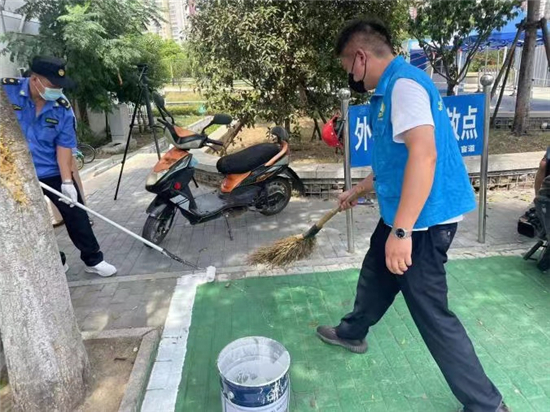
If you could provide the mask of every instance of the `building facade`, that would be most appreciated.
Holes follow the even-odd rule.
[[[149,28],[150,32],[160,35],[163,39],[172,39],[180,43],[186,40],[190,22],[190,18],[196,11],[195,0],[153,0],[155,5],[159,11],[163,20],[158,25],[154,25]]]
[[[0,0],[0,37],[6,33],[14,32],[18,32],[30,34],[38,34],[39,26],[39,22],[33,19],[29,20],[24,16],[18,14],[17,10],[24,4],[24,0]],[[0,54],[0,77],[19,76],[21,73],[21,69],[25,70],[29,67],[22,67],[18,64],[10,61],[10,57],[7,55]],[[0,42],[0,50],[4,49],[5,43]]]

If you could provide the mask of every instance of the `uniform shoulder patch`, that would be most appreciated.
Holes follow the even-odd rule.
[[[16,78],[2,78],[1,82],[2,82],[3,85],[19,85],[20,83],[20,79]]]
[[[58,104],[66,109],[72,108],[71,107],[70,102],[64,97],[60,97],[57,101]]]

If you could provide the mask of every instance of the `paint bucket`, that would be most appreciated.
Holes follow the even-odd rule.
[[[220,352],[217,363],[221,384],[222,412],[288,412],[290,396],[290,382],[289,378],[290,356],[285,347],[278,342],[268,338],[258,336],[241,338],[229,344]]]

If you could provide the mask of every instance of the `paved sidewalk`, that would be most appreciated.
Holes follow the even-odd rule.
[[[229,240],[224,220],[220,219],[192,227],[179,213],[175,224],[162,246],[200,266],[214,265],[219,268],[244,270],[246,256],[256,247],[305,230],[333,206],[335,202],[310,198],[297,198],[292,200],[287,208],[279,215],[267,217],[257,213],[247,213],[231,219],[234,241]],[[114,168],[92,179],[84,181],[89,207],[140,235],[146,218],[145,209],[154,196],[144,190],[145,179],[156,159],[156,155],[137,155],[128,161],[125,168],[118,200],[113,200],[119,168]],[[531,191],[516,192],[494,192],[489,195],[487,243],[483,246],[477,242],[477,213],[470,213],[461,225],[452,252],[457,255],[526,249],[533,240],[518,236],[515,222],[531,201]],[[130,275],[170,272],[176,276],[190,269],[165,257],[124,233],[105,223],[98,218],[94,218],[94,231],[107,260],[118,267],[118,278]],[[359,262],[368,248],[369,238],[378,220],[378,212],[374,206],[358,206],[354,211],[354,219],[356,226],[356,254],[347,253],[347,240],[344,214],[337,215],[318,236],[318,247],[309,260],[298,262],[297,267],[307,267],[345,262]],[[60,249],[66,253],[69,265],[68,281],[97,279],[95,275],[86,274],[77,249],[73,246],[63,226],[56,229],[57,238]],[[198,191],[213,190],[202,185]]]
[[[176,278],[141,280],[132,280],[128,278],[121,282],[101,279],[101,283],[83,286],[75,286],[70,288],[71,297],[76,317],[82,331],[97,331],[115,329],[145,327],[163,327],[176,283]]]

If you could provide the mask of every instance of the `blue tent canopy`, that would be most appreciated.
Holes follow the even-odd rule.
[[[518,14],[515,18],[508,20],[504,26],[497,30],[493,30],[486,41],[480,45],[478,51],[484,51],[488,49],[499,49],[511,46],[518,30],[517,26],[526,18],[526,12],[520,9]],[[418,46],[418,42],[411,40],[409,41],[410,63],[424,70],[429,64],[427,57],[422,49]],[[474,29],[465,40],[463,45],[460,50],[467,51],[474,46],[478,38],[478,33]],[[537,45],[543,44],[542,33],[542,29],[537,29]],[[521,47],[526,33],[522,32],[518,41],[518,46]],[[548,23],[549,30],[550,32],[550,23]]]
[[[515,18],[508,20],[504,26],[497,30],[493,30],[487,40],[487,42],[481,45],[481,50],[485,50],[488,46],[491,49],[496,49],[511,46],[518,30],[517,27],[526,16],[526,12],[521,9]],[[463,48],[466,50],[473,46],[478,38],[478,33],[474,30],[467,39]],[[537,44],[542,44],[542,31],[539,27],[537,31]],[[522,32],[519,39],[519,47],[523,44],[525,33]]]
[[[493,50],[511,46],[516,35],[517,31],[517,26],[522,20],[526,18],[526,12],[520,9],[518,14],[515,18],[508,20],[504,26],[497,30],[493,30],[486,42],[482,43],[478,50],[480,51],[484,51],[488,49],[493,49]],[[421,47],[420,49],[417,44],[415,48],[410,47],[411,59],[411,63],[420,67],[424,67],[427,63],[426,58],[423,53]],[[476,30],[473,30],[467,38],[461,48],[463,51],[467,51],[474,46],[478,38],[478,34]],[[539,45],[543,43],[542,34],[542,29],[537,29],[537,44]],[[523,43],[525,35],[523,31],[518,41],[518,46],[521,47]],[[550,32],[550,21],[548,25]]]
[[[424,70],[428,67],[429,63],[428,59],[426,55],[422,49],[418,49],[414,50],[410,50],[410,63],[415,66],[423,70]]]

